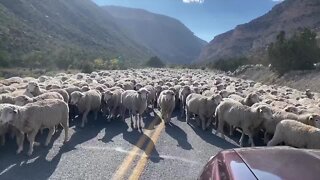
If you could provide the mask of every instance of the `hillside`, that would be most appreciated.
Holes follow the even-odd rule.
[[[113,17],[90,0],[2,0],[0,2],[0,35],[2,47],[7,53],[9,59],[21,64],[21,60],[30,61],[36,57],[40,57],[44,61],[49,61],[64,58],[67,56],[78,57],[73,60],[86,60],[101,57],[108,59],[120,56],[125,60],[135,62],[131,64],[137,64],[138,61],[144,60],[151,56],[145,48],[134,41],[125,34],[121,30],[114,21]]]
[[[274,41],[277,34],[282,30],[286,31],[286,34],[290,36],[296,31],[306,27],[320,33],[320,0],[285,0],[285,1],[277,5],[270,11],[266,14],[246,24],[239,25],[234,29],[225,33],[215,37],[202,51],[197,61],[199,62],[210,61],[214,61],[220,58],[227,58],[248,56],[252,56],[259,58],[260,55],[265,53],[267,45]]]
[[[104,9],[115,18],[115,20],[120,27],[134,40],[148,49],[151,53],[156,55],[167,62],[171,63],[186,64],[190,63],[198,57],[202,48],[207,43],[197,37],[183,24],[179,21],[175,19],[162,15],[151,13],[145,10],[128,8],[113,6],[104,6]]]

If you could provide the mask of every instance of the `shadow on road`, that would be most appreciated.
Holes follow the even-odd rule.
[[[167,125],[165,129],[165,132],[173,138],[177,140],[178,144],[177,146],[178,146],[186,150],[190,150],[194,148],[192,146],[188,141],[187,134],[179,127],[172,123],[169,124],[171,125]]]
[[[235,148],[239,146],[237,146],[223,139],[218,136],[217,136],[212,133],[212,128],[208,129],[205,131],[204,131],[199,127],[196,125],[195,124],[193,120],[190,126],[192,126],[191,127],[199,137],[201,137],[204,141],[220,148],[225,149]]]

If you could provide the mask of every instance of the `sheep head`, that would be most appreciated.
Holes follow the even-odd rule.
[[[24,95],[20,96],[19,96],[15,98],[15,105],[21,106],[25,106],[24,105],[32,102],[32,99]]]
[[[147,100],[149,92],[147,89],[143,88],[140,89],[136,92],[138,93],[140,98],[143,100]]]
[[[76,91],[71,93],[71,97],[70,104],[75,105],[77,105],[79,101],[80,101],[83,96],[84,98],[84,94],[82,92]]]
[[[4,107],[1,114],[0,120],[0,124],[4,124],[9,123],[17,119],[19,114],[20,113],[18,108],[14,106],[10,106],[8,107]]]

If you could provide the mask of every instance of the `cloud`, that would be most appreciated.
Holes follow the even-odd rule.
[[[275,2],[281,2],[285,0],[283,0],[271,0]]]
[[[205,1],[203,0],[183,0],[184,3],[202,3]]]

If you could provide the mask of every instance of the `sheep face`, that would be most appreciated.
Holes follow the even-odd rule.
[[[23,105],[27,104],[31,102],[31,99],[26,96],[22,95],[24,96],[20,96],[16,97],[15,101],[15,105],[21,106],[25,106]]]
[[[113,94],[111,91],[106,91],[103,95],[104,101],[107,102],[112,98]]]
[[[308,117],[308,124],[318,128],[320,128],[320,116],[315,114],[311,115]]]
[[[261,117],[266,120],[270,120],[273,119],[273,115],[272,111],[269,107],[265,106],[261,106],[257,108],[258,112],[260,116]]]
[[[139,96],[143,101],[147,100],[149,92],[147,92],[149,91],[144,88],[141,88],[141,89],[137,91],[139,95]]]
[[[27,90],[32,93],[33,92],[38,88],[39,88],[39,85],[35,82],[29,82],[27,86]]]
[[[71,92],[71,97],[70,104],[75,105],[79,104],[78,103],[84,95],[83,93],[79,92],[73,92],[72,94]]]
[[[18,111],[19,113],[18,109],[17,109],[14,107],[7,107],[3,108],[0,119],[0,124],[5,124],[10,122],[18,118]]]
[[[166,90],[165,96],[166,94],[165,98],[168,100],[174,99],[175,98],[175,94],[174,91],[170,90],[168,90],[167,92]]]
[[[259,100],[259,96],[258,95],[254,93],[255,94],[250,94],[249,96],[250,100],[253,104],[256,103],[257,103],[261,100]]]
[[[142,85],[140,84],[136,84],[135,89],[138,90],[142,88]]]
[[[290,107],[286,107],[284,110],[287,112],[294,113],[295,114],[299,114],[299,109],[298,108],[293,106],[288,106]]]

